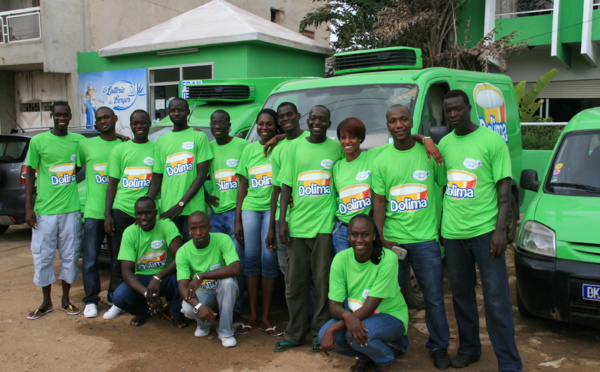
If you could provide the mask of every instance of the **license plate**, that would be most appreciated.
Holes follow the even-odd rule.
[[[595,285],[583,284],[582,287],[582,298],[586,300],[599,301],[600,301],[600,285]]]

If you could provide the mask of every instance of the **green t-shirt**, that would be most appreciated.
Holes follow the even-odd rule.
[[[329,299],[338,302],[343,302],[347,297],[349,309],[353,312],[362,307],[368,296],[382,299],[374,314],[382,313],[394,316],[402,322],[406,333],[408,329],[408,309],[399,287],[398,280],[398,258],[394,253],[384,247],[380,262],[376,265],[370,260],[364,263],[359,263],[355,258],[353,249],[347,249],[335,255],[331,267],[330,276]]]
[[[294,208],[288,208],[288,216],[290,236],[298,238],[312,238],[320,233],[331,234],[333,229],[336,206],[336,198],[331,186],[331,173],[334,163],[343,157],[344,153],[339,143],[327,137],[325,142],[318,144],[310,143],[306,138],[289,144],[284,155],[282,164],[290,165],[281,169],[278,180],[282,184],[286,184],[292,188],[292,197],[294,204]]]
[[[332,174],[337,206],[336,213],[336,217],[343,222],[348,223],[352,217],[358,214],[369,214],[372,207],[372,195],[371,191],[373,158],[371,157],[374,152],[370,151],[360,153],[359,157],[350,162],[345,159],[341,159],[334,164]]]
[[[271,157],[265,157],[263,151],[265,147],[258,142],[255,142],[248,145],[244,150],[237,169],[237,173],[248,180],[248,190],[242,205],[242,210],[255,211],[264,211],[270,209],[270,203],[272,187],[272,170]]]
[[[439,144],[439,148],[444,158],[447,186],[443,202],[442,236],[451,239],[467,239],[487,233],[495,229],[498,211],[498,199],[496,185],[498,181],[511,176],[511,161],[507,145],[499,134],[484,127],[480,127],[473,132],[464,136],[458,136],[453,132],[444,137]]]
[[[86,201],[84,214],[85,218],[104,219],[106,192],[107,192],[108,176],[106,173],[106,168],[110,152],[123,141],[118,139],[113,141],[105,141],[99,136],[82,140],[79,145],[79,155],[77,159],[77,167],[86,166]]]
[[[108,176],[119,180],[115,198],[112,208],[122,211],[134,217],[134,203],[141,197],[147,195],[152,176],[152,170],[155,154],[154,154],[156,142],[150,141],[140,144],[128,141],[117,145],[109,155],[109,160],[107,164],[107,172]]]
[[[425,146],[416,142],[414,147],[408,150],[401,151],[389,145],[375,160],[373,171],[373,192],[386,197],[386,216],[383,233],[386,240],[404,244],[423,242],[437,239],[437,222],[436,203],[434,191],[436,182],[442,173],[434,160],[428,161]]]
[[[176,258],[177,276],[177,280],[187,279],[191,279],[193,275],[218,269],[227,266],[236,261],[239,261],[232,239],[228,235],[221,233],[210,233],[210,242],[208,246],[202,249],[196,248],[193,240],[188,241],[178,250]]]
[[[237,167],[245,147],[249,144],[246,140],[237,137],[233,137],[229,143],[221,146],[217,144],[216,140],[211,141],[210,144],[214,157],[210,163],[210,175],[214,186],[213,195],[219,198],[219,206],[212,209],[216,213],[222,213],[234,209],[236,206],[239,181],[237,175]]]
[[[37,170],[37,193],[34,210],[37,215],[51,215],[69,213],[80,209],[78,193],[75,177],[75,172],[79,143],[84,137],[79,134],[69,132],[66,136],[56,136],[49,131],[34,136],[30,142],[25,165]]]
[[[126,228],[124,232],[118,257],[118,260],[135,262],[135,274],[154,275],[160,272],[173,261],[173,257],[170,251],[169,246],[174,239],[181,236],[176,226],[172,221],[157,219],[154,229],[147,232],[141,229],[138,225],[134,224]]]
[[[280,188],[281,184],[278,180],[278,176],[281,166],[283,159],[283,155],[287,146],[297,139],[309,137],[310,133],[304,130],[300,136],[292,140],[285,139],[279,142],[277,146],[273,150],[270,156],[272,163],[272,181],[274,186],[279,186]],[[276,211],[275,214],[275,221],[279,220],[280,210],[280,198],[278,198]],[[289,220],[289,213],[286,219]]]
[[[179,202],[197,177],[197,164],[212,159],[213,155],[209,144],[208,137],[202,132],[190,128],[177,132],[172,131],[158,138],[156,145],[156,160],[153,167],[153,173],[163,174],[161,186],[161,206],[167,211]],[[181,214],[183,216],[189,215],[196,211],[206,212],[206,208],[203,185],[196,194],[185,206]]]

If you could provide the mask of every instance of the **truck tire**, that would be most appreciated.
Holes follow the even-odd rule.
[[[4,234],[8,229],[10,225],[0,225],[0,235]]]
[[[409,308],[417,310],[423,310],[425,307],[425,301],[421,290],[411,265],[409,272],[405,279],[405,283],[404,288],[406,289],[403,294],[406,303]]]
[[[507,227],[506,231],[507,239],[507,244],[511,244],[515,242],[518,222],[519,218],[519,207],[515,196],[511,192],[510,204],[507,221]]]

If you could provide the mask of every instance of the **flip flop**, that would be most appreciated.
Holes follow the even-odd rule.
[[[181,318],[176,318],[171,314],[167,312],[162,312],[162,317],[168,321],[175,327],[179,329],[186,328],[189,324],[189,323],[188,319],[183,316],[179,317]]]
[[[315,341],[312,341],[312,346],[311,351],[314,352],[322,352],[321,346],[319,342]]]
[[[273,337],[279,337],[284,335],[284,332],[279,330],[276,326],[272,326],[274,327],[266,328],[258,328],[262,331]]]
[[[81,310],[75,306],[71,304],[67,305],[67,306],[60,308],[68,314],[66,315],[77,315],[81,313]]]
[[[35,320],[40,318],[44,316],[49,313],[50,313],[55,309],[49,308],[51,309],[42,309],[38,308],[31,312],[30,312],[26,318],[30,320]]]
[[[273,347],[273,351],[278,352],[283,352],[288,350],[292,348],[301,345],[295,345],[284,340],[277,342],[275,346]]]
[[[249,325],[242,323],[236,328],[236,333],[240,335],[245,334],[252,330],[253,329],[257,327]]]
[[[137,315],[132,318],[129,324],[133,327],[139,327],[145,324],[150,315],[148,314],[146,315]]]

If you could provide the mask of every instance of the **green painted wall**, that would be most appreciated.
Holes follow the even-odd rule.
[[[465,29],[469,26],[468,36],[470,40],[466,47],[472,47],[483,37],[484,27],[484,23],[485,1],[470,0],[463,8],[458,17],[457,34],[460,43],[464,42],[465,35]]]
[[[542,181],[549,164],[553,151],[551,150],[523,150],[523,169],[535,169],[538,173],[538,178]],[[520,210],[521,213],[525,213],[526,210],[529,205],[535,194],[534,192],[525,189],[525,196],[522,204]]]
[[[496,19],[496,27],[498,31],[497,38],[501,37],[506,35],[513,31],[517,30],[521,31],[516,36],[514,41],[528,41],[529,44],[533,46],[538,45],[547,45],[551,44],[552,18],[552,14],[541,15],[506,19]]]
[[[214,63],[214,79],[289,76],[324,76],[325,64],[325,55],[258,42],[244,42],[205,46],[199,46],[199,52],[163,56],[159,56],[155,52],[140,53],[109,57],[99,57],[97,52],[78,53],[78,72],[82,73],[115,70],[206,63]]]

